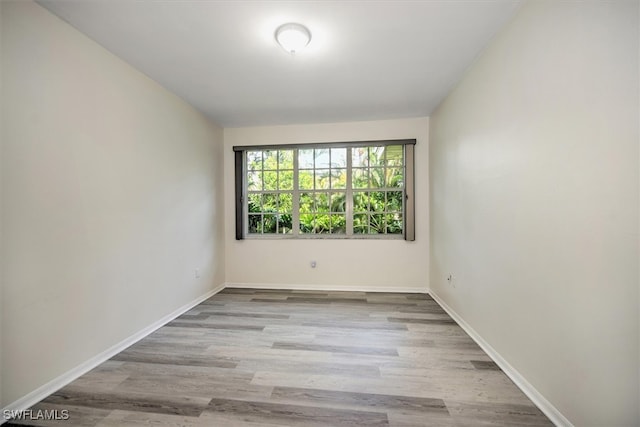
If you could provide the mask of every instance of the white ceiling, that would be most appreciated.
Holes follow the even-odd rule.
[[[39,3],[112,52],[186,100],[223,127],[386,119],[429,115],[461,77],[464,71],[493,36],[514,14],[521,0],[306,1],[118,0],[40,0]],[[302,23],[312,31],[312,41],[306,49],[293,57],[276,45],[274,33],[278,25],[291,21]]]

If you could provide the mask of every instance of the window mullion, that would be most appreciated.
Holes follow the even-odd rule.
[[[300,228],[299,207],[299,176],[298,153],[298,149],[294,149],[293,152],[293,180],[292,207],[292,225],[293,229],[292,232],[294,236],[298,236]]]
[[[260,220],[261,226],[260,224],[261,229],[260,234],[264,235],[265,214],[265,208],[264,204],[265,200],[265,185],[264,181],[265,171],[264,167],[265,157],[265,153],[264,149],[261,153],[262,162],[261,163],[261,174],[262,178],[261,183],[261,201],[260,216],[261,222]]]
[[[346,236],[353,236],[353,201],[352,178],[352,148],[348,146],[347,151],[347,169],[346,192]]]

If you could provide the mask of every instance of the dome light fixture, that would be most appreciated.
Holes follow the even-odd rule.
[[[311,39],[311,33],[306,27],[298,23],[287,23],[277,27],[275,34],[275,39],[282,48],[291,54],[295,54],[302,50],[306,46],[308,45]]]

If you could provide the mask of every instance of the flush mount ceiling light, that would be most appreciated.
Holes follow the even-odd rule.
[[[275,37],[278,43],[288,52],[292,54],[298,53],[302,49],[307,46],[311,39],[311,32],[304,26],[297,23],[286,23],[277,28],[275,33]]]

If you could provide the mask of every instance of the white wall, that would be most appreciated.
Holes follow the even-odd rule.
[[[2,246],[4,302],[2,309],[2,406],[7,405],[204,294],[224,282],[224,243],[222,235],[222,132],[191,107],[35,3],[24,1],[2,1],[2,223]],[[195,280],[194,269],[199,267],[202,277]]]
[[[364,122],[224,129],[225,159],[226,276],[228,284],[259,286],[340,289],[403,290],[426,291],[428,287],[428,249],[429,236],[428,205],[428,118]],[[413,243],[402,240],[249,240],[235,241],[234,192],[234,158],[232,146],[244,145],[353,141],[363,140],[399,139],[416,138],[415,156],[416,172],[416,239]],[[310,266],[310,260],[317,260],[317,266],[314,270]]]
[[[639,132],[638,1],[580,2],[534,0],[527,3],[485,51],[431,118],[430,135],[431,200],[431,288],[572,423],[581,426],[630,426],[639,424],[638,341],[638,268]],[[445,276],[453,272],[455,288],[446,284]]]
[[[3,284],[3,263],[2,250],[3,242],[2,223],[3,209],[2,211],[3,202],[2,191],[3,187],[2,183],[3,169],[2,163],[3,153],[2,143],[3,129],[2,125],[3,121],[2,115],[0,109],[0,408],[3,408],[3,401],[2,386],[3,382],[2,365],[2,359],[3,347],[2,342],[3,320]],[[3,82],[2,73],[1,53],[3,45],[3,38],[1,28],[0,29],[0,99],[2,96],[2,86]],[[0,25],[2,22],[3,9],[0,3]]]

